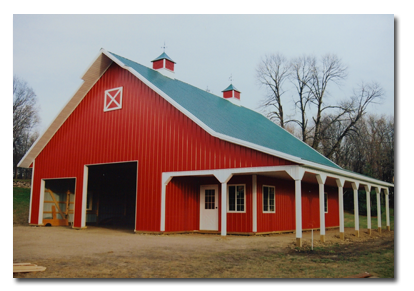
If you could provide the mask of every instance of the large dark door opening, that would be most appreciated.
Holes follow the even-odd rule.
[[[137,183],[137,162],[128,162],[126,163],[118,163],[94,165],[88,166],[88,183],[86,207],[86,225],[92,225],[134,228],[135,224],[136,193]]]

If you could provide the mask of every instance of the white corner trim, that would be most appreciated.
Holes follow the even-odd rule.
[[[82,198],[81,217],[81,228],[84,228],[86,225],[86,206],[87,198],[88,180],[88,171],[89,169],[87,165],[84,165],[83,183],[82,194]]]
[[[28,223],[30,224],[32,208],[33,192],[33,184],[34,178],[35,164],[35,160],[33,160],[33,164],[32,171],[30,194],[29,209]]]
[[[39,204],[39,208],[38,221],[38,225],[43,225],[43,216],[44,200],[45,184],[45,180],[43,179],[42,178],[40,187]]]

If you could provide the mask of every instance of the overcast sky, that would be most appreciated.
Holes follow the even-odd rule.
[[[348,76],[340,88],[331,85],[328,102],[333,103],[350,96],[353,88],[361,82],[377,81],[384,89],[385,94],[382,104],[369,107],[369,112],[390,115],[394,115],[394,14],[374,15],[19,15],[13,16],[13,73],[26,81],[37,93],[41,120],[39,131],[43,132],[79,87],[82,75],[103,48],[151,68],[151,61],[163,52],[162,45],[166,43],[166,52],[176,63],[176,78],[205,90],[206,89],[217,95],[230,84],[229,77],[232,76],[234,86],[241,91],[241,104],[256,111],[266,91],[257,84],[254,71],[264,54],[280,53],[289,58],[305,55],[320,57],[327,53],[337,54],[348,67]],[[294,91],[288,91],[285,96],[285,107],[293,114],[292,103]]]

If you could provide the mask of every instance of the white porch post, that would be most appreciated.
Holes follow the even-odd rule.
[[[219,181],[221,184],[221,236],[226,236],[227,234],[227,185],[228,181],[232,178],[233,174],[230,172],[224,171],[226,172],[220,172],[219,174],[215,174],[215,176]]]
[[[163,232],[165,231],[165,220],[166,202],[166,187],[173,177],[171,176],[166,175],[162,174],[162,180],[161,199],[161,214],[160,231]]]
[[[297,179],[296,181],[295,179],[295,203],[296,223],[296,245],[300,247],[302,247],[302,217],[301,196],[301,179]]]
[[[371,185],[365,185],[366,196],[366,200],[367,218],[367,224],[368,234],[371,235],[371,201],[370,199]]]
[[[304,169],[299,166],[295,166],[297,167],[292,168],[288,171],[286,171],[292,178],[295,182],[295,207],[296,229],[296,245],[300,247],[302,247],[302,216],[301,195],[301,181],[303,177],[305,172]]]
[[[257,231],[257,175],[252,175],[252,201],[253,199],[252,208],[252,221],[252,230],[255,234]]]
[[[354,214],[355,232],[355,236],[358,237],[359,237],[359,211],[358,198],[358,194],[359,182],[354,182],[352,183],[351,184],[353,189],[354,199]]]
[[[225,183],[221,183],[222,188],[221,189],[221,236],[226,236],[227,234],[227,182],[223,182]]]
[[[341,178],[337,178],[336,181],[338,189],[339,208],[339,212],[340,232],[340,239],[343,240],[344,240],[344,216],[343,197],[343,188],[345,183],[345,179]]]
[[[389,190],[388,188],[384,188],[385,198],[386,214],[386,226],[388,231],[390,231],[390,223],[389,206]]]
[[[325,204],[324,193],[324,185],[327,177],[323,174],[317,174],[316,177],[317,180],[319,185],[319,202],[320,222],[320,240],[321,242],[325,242],[325,207],[324,202]]]
[[[381,207],[380,198],[381,188],[376,187],[375,189],[377,202],[377,215],[378,229],[378,233],[381,233]]]

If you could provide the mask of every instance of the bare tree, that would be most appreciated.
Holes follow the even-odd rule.
[[[295,119],[291,121],[295,123],[299,126],[301,133],[301,138],[304,143],[308,142],[308,136],[313,129],[308,127],[308,122],[307,111],[309,108],[312,97],[311,92],[308,88],[308,84],[312,82],[311,81],[313,76],[313,70],[316,62],[315,57],[308,56],[305,56],[294,59],[291,63],[291,70],[290,79],[296,89],[297,93],[297,98],[295,102],[295,106],[299,111],[300,115],[300,119]]]
[[[347,77],[347,68],[336,55],[327,54],[322,57],[322,65],[318,66],[316,62],[312,69],[312,78],[307,84],[311,94],[311,102],[316,108],[315,118],[313,117],[314,126],[313,135],[313,140],[311,145],[314,149],[318,149],[321,138],[322,116],[325,110],[340,108],[339,106],[333,105],[328,105],[325,101],[328,86],[332,83],[339,84]],[[341,118],[339,116],[333,119]],[[346,114],[343,112],[339,114]],[[342,108],[343,110],[347,108]]]
[[[27,83],[14,75],[13,80],[13,167],[14,177],[17,178],[18,174],[17,165],[19,161],[24,155],[34,141],[38,134],[32,131],[39,120],[36,105],[36,95],[31,87],[29,87]]]
[[[350,134],[350,132],[356,130],[356,126],[358,122],[364,115],[369,104],[376,103],[383,95],[383,89],[376,83],[366,84],[362,83],[359,88],[354,90],[354,94],[349,101],[342,102],[340,106],[340,112],[332,118],[327,127],[322,127],[320,130],[320,139],[327,136],[325,132],[328,127],[335,123],[341,123],[341,129],[338,135],[333,139],[334,141],[329,149],[325,149],[325,156],[329,158],[337,151],[341,143],[346,136]]]
[[[265,86],[268,93],[266,97],[263,101],[260,107],[269,111],[266,116],[271,120],[278,123],[283,129],[287,122],[285,119],[282,102],[282,95],[286,92],[283,88],[284,83],[287,79],[290,71],[290,65],[284,56],[280,54],[274,54],[270,55],[266,55],[259,64],[256,70],[256,78],[261,85]]]
[[[360,133],[360,127],[367,128],[365,121],[361,121],[366,113],[368,105],[379,102],[384,93],[380,85],[374,82],[368,83],[361,83],[358,88],[354,89],[352,96],[345,100],[332,102],[328,97],[328,89],[331,90],[333,85],[340,86],[347,76],[347,68],[336,55],[328,54],[324,55],[318,62],[314,56],[305,56],[294,59],[288,63],[282,55],[278,54],[264,57],[256,70],[258,82],[267,88],[267,95],[260,107],[269,111],[268,118],[286,128],[292,133],[296,133],[293,124],[299,127],[300,131],[299,135],[303,141],[340,165],[356,169],[357,172],[366,172],[362,163],[352,162],[348,159],[352,155],[352,151],[358,150],[360,155],[356,159],[367,161],[368,155],[362,151],[367,145],[367,141],[357,141]],[[282,103],[286,102],[284,94],[291,88],[284,83],[288,79],[297,91],[292,95],[295,108],[299,113],[290,115],[290,119],[286,118],[287,114],[283,110]],[[344,142],[355,142],[355,146]]]

